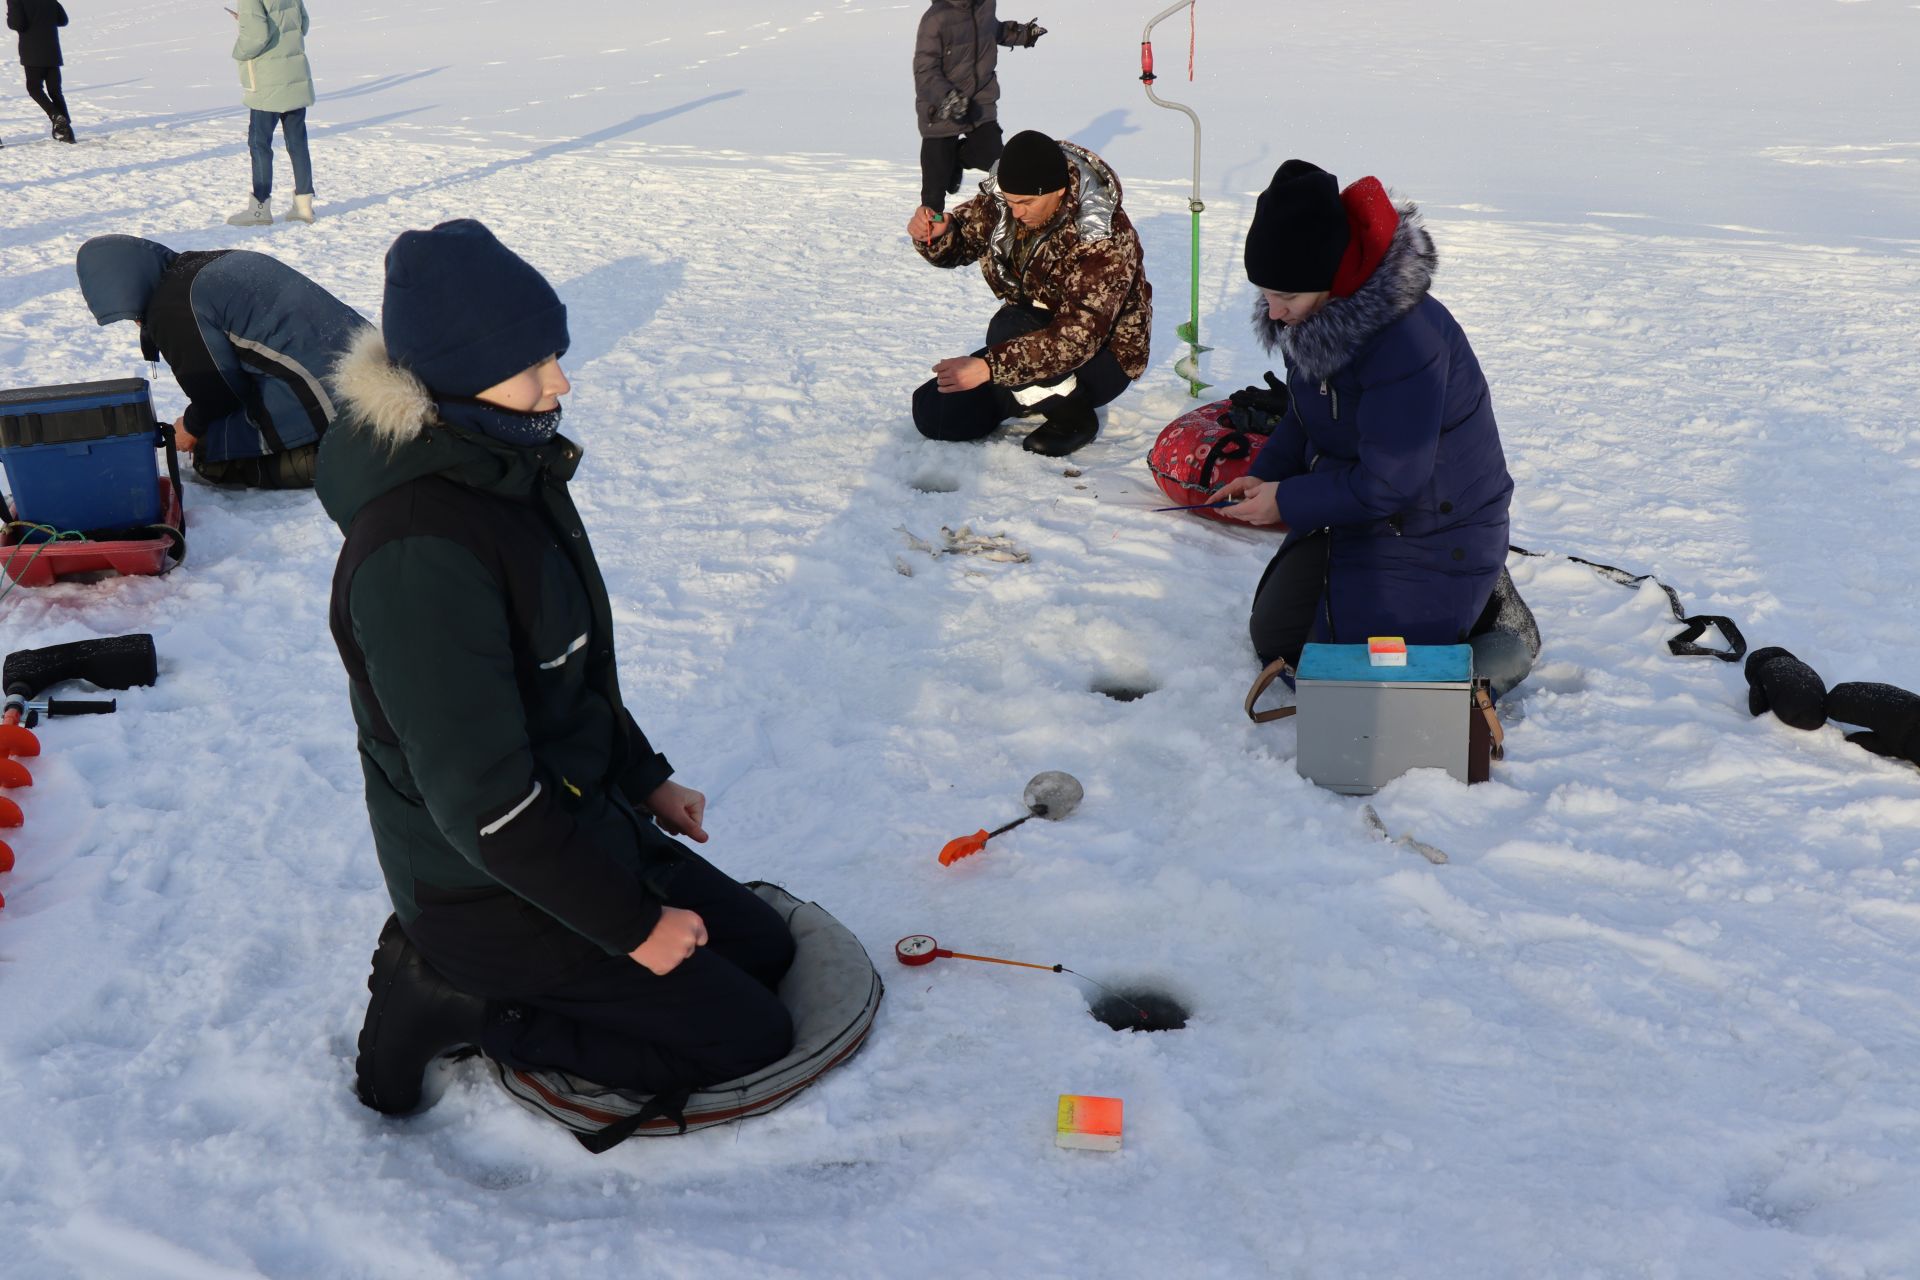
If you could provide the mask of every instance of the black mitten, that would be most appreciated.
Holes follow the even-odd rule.
[[[1290,406],[1290,395],[1287,385],[1278,379],[1272,371],[1264,373],[1265,387],[1250,386],[1234,392],[1229,397],[1228,421],[1238,429],[1271,434],[1278,422],[1286,416]]]
[[[1039,25],[1036,18],[1025,23],[1013,22],[1008,23],[1008,44],[1012,47],[1033,47],[1041,36],[1047,34],[1047,29]]]
[[[1834,687],[1827,700],[1828,710],[1833,719],[1865,727],[1869,732],[1849,735],[1848,740],[1878,754],[1920,763],[1920,695],[1888,684],[1869,682],[1848,682]]]
[[[1767,647],[1753,653],[1746,659],[1745,674],[1750,686],[1749,711],[1758,717],[1770,709],[1783,723],[1804,730],[1821,728],[1829,714],[1828,697],[1824,682],[1813,669],[1783,648]]]

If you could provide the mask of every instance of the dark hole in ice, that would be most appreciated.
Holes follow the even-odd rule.
[[[1183,1003],[1168,993],[1142,988],[1123,988],[1112,992],[1098,992],[1091,998],[1090,1010],[1094,1018],[1116,1031],[1159,1031],[1183,1029],[1186,1025],[1190,1013]]]
[[[1119,702],[1131,702],[1142,698],[1155,691],[1157,686],[1117,681],[1103,681],[1092,686],[1092,691]]]
[[[930,494],[940,494],[957,492],[959,488],[958,481],[950,477],[937,474],[928,474],[917,477],[909,482],[911,488],[921,493]]]

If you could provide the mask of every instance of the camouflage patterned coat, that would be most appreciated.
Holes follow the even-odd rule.
[[[1042,307],[1054,317],[1047,327],[989,348],[986,357],[994,383],[1012,388],[1059,377],[1078,369],[1107,345],[1130,378],[1139,378],[1149,363],[1153,289],[1145,276],[1142,247],[1121,202],[1121,183],[1102,158],[1075,144],[1062,142],[1073,175],[1060,213],[1045,230],[1027,233],[1014,218],[999,194],[994,173],[981,182],[981,194],[950,211],[951,230],[928,246],[915,244],[922,256],[938,267],[953,268],[977,261],[992,292],[1004,302]]]

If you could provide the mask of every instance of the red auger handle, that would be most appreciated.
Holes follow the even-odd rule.
[[[1143,41],[1141,45],[1141,80],[1149,84],[1155,80],[1154,64],[1152,46],[1150,41]]]

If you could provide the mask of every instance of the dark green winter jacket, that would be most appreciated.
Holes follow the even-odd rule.
[[[316,493],[346,537],[333,582],[330,625],[347,671],[376,849],[397,911],[410,937],[447,976],[479,994],[506,996],[535,989],[581,960],[580,937],[611,954],[629,953],[652,932],[680,848],[636,808],[672,772],[625,711],[618,686],[607,592],[566,486],[581,452],[564,437],[527,449],[439,423],[427,388],[388,358],[379,333],[369,329],[355,342],[330,380],[342,417],[323,439]]]

